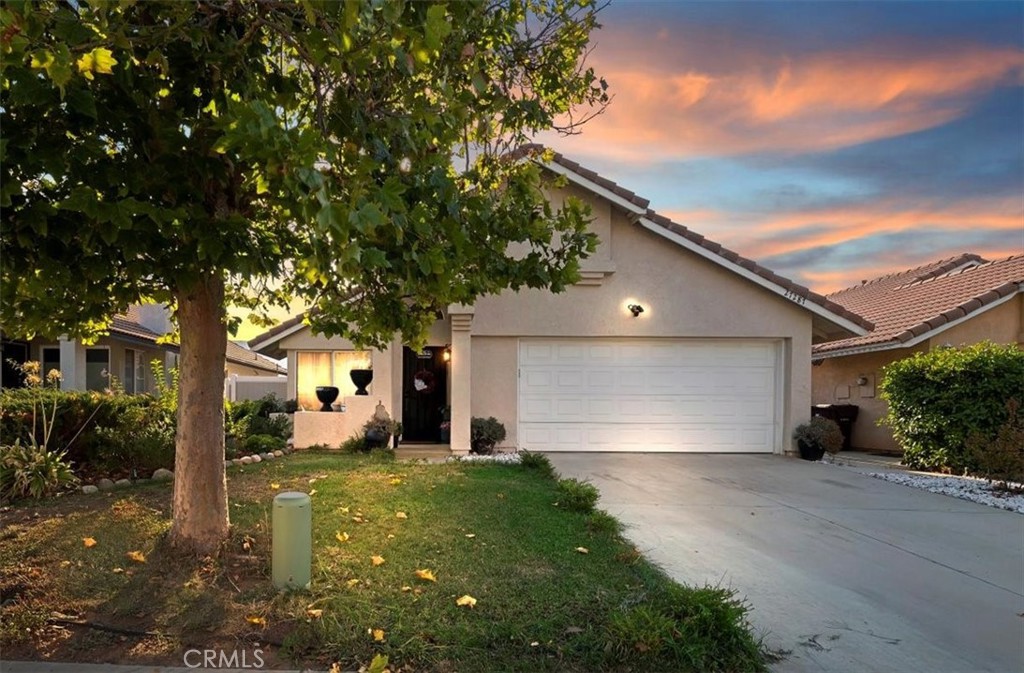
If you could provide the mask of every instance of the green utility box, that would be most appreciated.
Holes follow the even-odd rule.
[[[305,589],[309,587],[311,579],[312,544],[311,533],[311,499],[309,495],[299,492],[283,492],[274,497],[272,517],[272,577],[274,586],[278,589]]]

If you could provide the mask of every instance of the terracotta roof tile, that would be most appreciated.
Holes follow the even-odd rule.
[[[864,316],[875,324],[875,328],[869,335],[814,345],[813,354],[817,357],[845,354],[848,350],[902,344],[951,322],[967,316],[1002,298],[1019,291],[1024,287],[1024,254],[989,262],[977,255],[965,253],[952,258],[940,260],[923,266],[887,275],[832,294],[828,298]]]

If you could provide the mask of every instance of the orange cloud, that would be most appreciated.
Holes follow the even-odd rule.
[[[822,53],[797,60],[767,56],[758,62],[744,57],[725,72],[714,73],[692,68],[659,72],[651,63],[651,45],[639,50],[645,60],[635,64],[624,44],[618,44],[603,57],[600,45],[593,53],[595,68],[608,80],[615,99],[605,114],[590,122],[582,137],[589,152],[627,161],[647,162],[667,158],[730,155],[765,151],[793,153],[827,150],[910,133],[944,124],[964,114],[976,95],[1001,85],[1024,83],[1024,51],[978,45],[954,46],[938,53],[895,56],[872,50]],[[572,144],[559,143],[571,154]],[[667,50],[672,45],[660,43],[656,46]]]

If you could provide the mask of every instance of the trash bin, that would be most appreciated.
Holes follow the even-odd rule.
[[[282,492],[273,499],[272,520],[272,582],[277,589],[304,589],[309,587],[311,579],[311,497],[305,493],[297,492]]]
[[[819,416],[836,422],[839,426],[843,436],[843,445],[842,450],[849,451],[851,448],[851,442],[853,425],[857,418],[859,409],[858,405],[846,404],[821,404],[811,406],[811,416]]]

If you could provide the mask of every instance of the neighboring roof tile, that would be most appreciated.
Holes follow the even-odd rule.
[[[157,340],[163,336],[137,323],[138,313],[134,307],[130,307],[126,313],[114,316],[110,328],[111,333],[123,335],[134,338],[152,342],[154,346],[168,349],[176,352],[180,349],[177,343],[158,344]],[[273,360],[262,355],[251,351],[246,347],[228,340],[226,347],[226,359],[231,362],[278,374],[286,374],[287,370]]]
[[[283,333],[300,324],[306,319],[307,312],[303,312],[292,317],[284,321],[251,339],[246,343],[250,348],[273,338],[278,335]]]
[[[1020,290],[1024,282],[1024,254],[989,262],[974,254],[962,254],[955,257],[941,260],[916,268],[887,275],[829,295],[830,299],[860,313],[876,325],[869,335],[813,345],[813,355],[822,357],[841,355],[850,350],[871,347],[898,346],[932,331],[948,323],[970,315],[988,305]]]
[[[226,352],[227,360],[236,363],[280,374],[287,374],[287,369],[281,366],[275,361],[262,355],[249,350],[248,347],[240,343],[229,340],[227,344]]]

